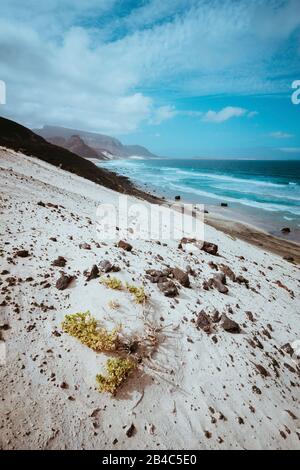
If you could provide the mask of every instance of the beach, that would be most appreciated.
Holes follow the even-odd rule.
[[[150,159],[137,160],[131,159],[112,160],[104,162],[94,162],[101,168],[105,168],[127,177],[143,190],[173,200],[175,196],[180,195],[182,202],[203,205],[209,213],[222,219],[237,220],[242,223],[256,227],[262,231],[288,241],[300,242],[300,165],[298,161],[281,160],[277,161],[237,159],[182,159],[178,158]],[[288,226],[289,231],[281,232]]]
[[[129,238],[121,245],[114,240],[99,238],[99,226],[96,214],[99,204],[118,205],[120,193],[45,162],[12,150],[0,148],[0,160],[2,233],[1,238],[1,414],[0,449],[279,449],[300,449],[300,386],[299,245],[273,237],[257,229],[210,214],[204,227],[204,236],[208,247],[193,239],[160,241]],[[115,396],[97,391],[96,375],[105,372],[105,363],[112,354],[93,351],[63,330],[62,325],[66,315],[87,311],[110,330],[120,324],[121,334],[128,338],[139,338],[139,344],[155,342],[150,354],[142,355],[135,370]],[[118,279],[121,283],[144,287],[147,301],[138,305],[126,288],[115,290],[99,282],[103,276]],[[163,275],[151,270],[164,274],[175,295],[168,296],[155,278]],[[136,196],[127,196],[131,204],[143,201],[147,208],[152,203],[141,199],[142,193],[136,192]],[[61,276],[70,280],[64,289],[57,288]],[[111,272],[101,272],[104,261],[112,265]],[[99,268],[99,275],[90,276],[94,264]],[[66,260],[60,265],[54,262],[59,256]]]

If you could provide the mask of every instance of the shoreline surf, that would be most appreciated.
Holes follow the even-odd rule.
[[[291,168],[286,170],[286,175],[280,175],[282,163],[275,162],[274,174],[270,176],[255,175],[249,176],[244,175],[234,176],[226,174],[213,173],[211,167],[209,172],[189,167],[186,169],[182,167],[185,163],[181,160],[158,161],[160,162],[117,160],[110,162],[97,162],[97,165],[102,166],[127,177],[137,186],[148,192],[167,199],[174,199],[175,195],[180,195],[183,202],[195,204],[204,204],[206,209],[231,219],[237,219],[241,222],[254,226],[260,230],[267,231],[270,235],[282,238],[289,241],[300,242],[300,177],[289,174],[300,163],[290,162]],[[234,170],[238,172],[238,164],[244,165],[243,172],[246,172],[245,161],[234,161],[234,163],[230,162],[229,166],[234,166]],[[212,167],[213,164],[226,166],[225,161],[211,161],[204,164]],[[288,226],[291,232],[283,234],[280,229]],[[267,162],[268,168],[273,166],[273,162]],[[228,207],[221,207],[221,203],[226,203]],[[255,171],[262,173],[262,167]],[[251,161],[251,167],[257,162]],[[192,164],[189,159],[186,164]],[[261,167],[264,162],[260,162]]]
[[[287,239],[280,236],[280,230],[275,233],[271,233],[265,230],[249,218],[243,220],[239,220],[239,214],[237,210],[229,207],[222,207],[215,205],[207,205],[208,214],[205,214],[205,222],[209,225],[233,238],[239,239],[272,253],[274,253],[297,264],[300,264],[300,245],[298,240]],[[157,188],[152,187],[148,184],[140,184],[134,179],[130,179],[136,187],[144,193],[154,194],[162,204],[171,205],[173,202],[171,197],[166,197],[165,192],[158,193]],[[182,202],[192,203],[193,201],[182,198]],[[101,167],[103,163],[97,162]],[[116,168],[113,170],[117,172]]]

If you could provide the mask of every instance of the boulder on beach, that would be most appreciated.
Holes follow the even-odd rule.
[[[226,285],[226,277],[224,273],[222,272],[217,272],[213,277],[209,279],[208,283],[208,287],[212,287],[216,288],[219,292],[223,294],[227,294],[228,292],[228,288]]]
[[[207,253],[216,256],[218,253],[218,245],[215,244],[210,242],[204,241],[201,249]]]
[[[19,250],[16,252],[16,256],[19,257],[20,257],[24,258],[29,256],[29,254],[28,250]]]
[[[155,283],[162,282],[168,280],[167,278],[170,276],[171,272],[171,270],[169,269],[159,270],[153,269],[150,269],[146,270],[146,275],[147,279],[149,279],[151,283]]]
[[[222,320],[222,324],[221,325],[224,330],[231,333],[240,333],[241,330],[239,324],[233,320],[229,318],[224,314],[223,313],[221,320]]]
[[[98,277],[99,277],[99,270],[97,266],[98,265],[93,265],[90,271],[85,273],[86,276],[86,280],[89,281]]]
[[[65,266],[67,262],[67,260],[62,256],[57,256],[59,257],[52,262],[52,266],[61,267],[65,267]]]
[[[158,282],[158,287],[163,294],[167,297],[174,297],[178,295],[178,290],[174,282],[170,280],[165,280]]]
[[[219,268],[230,280],[235,281],[236,277],[235,273],[232,270],[229,266],[222,264],[221,265],[220,263]]]
[[[172,271],[172,273],[174,277],[182,286],[186,287],[190,287],[190,282],[188,274],[179,268],[173,268]]]
[[[133,248],[132,245],[127,242],[123,241],[125,240],[120,240],[118,244],[118,247],[126,251],[130,252],[132,249]]]
[[[71,283],[75,278],[75,276],[62,274],[60,278],[56,281],[56,288],[59,290],[65,290]]]
[[[211,329],[211,320],[204,310],[200,310],[202,311],[197,315],[196,323],[196,327],[199,329],[201,329],[207,333],[209,333]]]

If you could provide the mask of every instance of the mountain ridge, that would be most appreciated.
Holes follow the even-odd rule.
[[[133,156],[138,156],[150,158],[157,157],[143,146],[137,145],[124,145],[121,141],[114,137],[103,134],[58,126],[46,125],[39,129],[31,129],[37,134],[49,141],[54,138],[63,138],[67,140],[75,135],[80,137],[87,146],[103,155],[103,152],[108,152],[112,157],[104,155],[104,157],[112,158],[114,157],[125,158]]]
[[[64,148],[84,158],[90,159],[91,158],[102,160],[106,160],[107,158],[101,151],[97,151],[93,148],[87,145],[81,137],[77,135],[73,135],[68,139],[59,136],[55,137],[48,137],[46,140],[50,143]]]

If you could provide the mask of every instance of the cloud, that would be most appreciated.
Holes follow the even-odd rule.
[[[176,0],[132,2],[120,2],[114,0],[55,0],[48,2],[33,0],[11,0],[1,5],[0,36],[0,78],[7,83],[7,105],[2,109],[6,115],[34,127],[47,123],[54,123],[108,133],[132,132],[144,121],[157,124],[178,114],[174,107],[166,96],[179,97],[199,96],[225,93],[234,95],[286,92],[288,79],[282,71],[287,69],[290,75],[299,76],[299,52],[296,42],[291,40],[300,29],[300,2],[296,0],[261,0],[257,2],[225,0]],[[208,121],[222,122],[234,116],[251,115],[241,108],[228,107],[226,111],[210,111],[205,115]]]
[[[63,34],[67,29],[84,23],[88,24],[92,21],[109,12],[114,8],[117,0],[53,0],[46,2],[35,0],[26,0],[26,2],[19,0],[11,0],[8,2],[2,2],[1,7],[1,17],[6,19],[10,22],[17,23],[32,27],[35,31],[40,33],[44,36],[58,39],[59,35]]]
[[[73,28],[66,33],[62,44],[56,45],[50,41],[41,46],[40,35],[28,28],[20,25],[17,29],[0,21],[0,43],[5,46],[0,50],[1,74],[7,85],[7,104],[3,110],[6,115],[31,127],[38,127],[47,123],[117,134],[134,131],[142,121],[152,116],[153,100],[142,93],[131,91],[134,80],[128,69],[120,75],[118,63],[104,53],[101,46],[92,49],[89,34],[83,28]],[[102,66],[106,60],[107,67]]]
[[[247,117],[250,118],[257,116],[259,113],[256,111],[250,111],[252,112],[248,112]]]
[[[224,108],[219,111],[214,111],[210,110],[206,113],[204,115],[202,120],[207,122],[220,123],[228,120],[234,117],[238,117],[243,116],[247,113],[247,110],[243,108],[237,107],[233,107],[229,106]]]
[[[159,107],[155,110],[151,119],[150,118],[150,123],[158,125],[162,122],[169,119],[173,118],[176,114],[178,114],[174,106],[167,105]]]
[[[185,11],[187,7],[191,7],[196,4],[198,0],[153,0],[142,4],[142,5],[135,8],[125,17],[118,24],[125,26],[129,29],[144,28],[161,22],[167,20],[165,18],[172,19]]]
[[[270,132],[269,136],[274,138],[277,139],[283,139],[292,138],[293,136],[293,134],[288,133],[280,131]]]
[[[191,117],[198,117],[203,116],[204,113],[202,111],[186,110],[184,111],[180,111],[180,114],[183,115]]]

